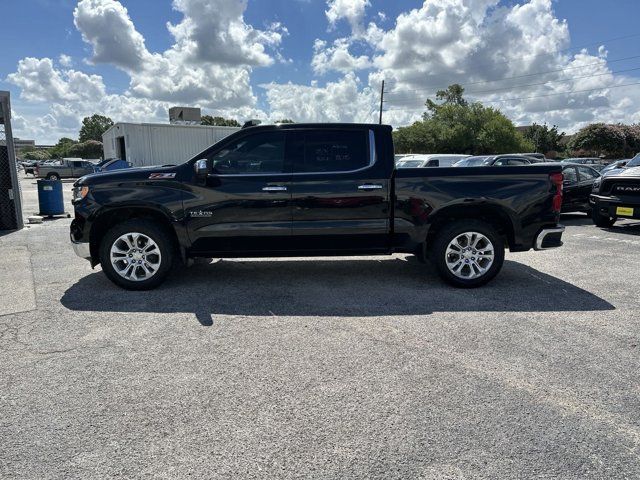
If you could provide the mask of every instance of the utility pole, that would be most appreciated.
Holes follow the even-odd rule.
[[[384,90],[385,82],[383,79],[382,84],[380,97],[380,101],[379,120],[379,124],[382,124],[383,105],[384,101]]]

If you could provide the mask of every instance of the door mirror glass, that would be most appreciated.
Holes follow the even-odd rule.
[[[194,164],[194,170],[197,176],[199,177],[203,177],[208,175],[209,171],[207,161],[206,159],[198,159]]]

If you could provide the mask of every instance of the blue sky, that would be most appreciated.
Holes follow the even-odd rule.
[[[51,85],[33,85],[33,78],[48,74],[41,64],[26,68],[11,80],[9,76],[18,72],[19,62],[25,58],[48,59],[64,81],[69,70],[100,76],[104,94],[113,95],[112,102],[144,99],[148,120],[160,120],[162,102],[181,103],[191,100],[210,112],[239,116],[284,115],[298,120],[349,119],[345,109],[333,103],[335,96],[357,95],[358,110],[348,114],[354,116],[367,116],[368,107],[375,105],[373,92],[381,75],[387,78],[401,70],[402,74],[391,80],[400,98],[420,89],[420,73],[427,79],[432,52],[413,52],[417,59],[415,72],[407,65],[400,66],[403,28],[396,28],[398,16],[414,11],[416,20],[428,22],[439,12],[451,20],[447,37],[459,44],[450,51],[457,64],[434,67],[444,79],[495,79],[496,75],[511,76],[520,72],[538,74],[545,65],[575,68],[573,56],[581,45],[589,45],[588,52],[595,60],[582,59],[584,65],[593,65],[596,60],[603,59],[603,74],[640,66],[640,59],[612,63],[608,61],[640,54],[640,36],[614,40],[619,37],[640,34],[636,26],[640,11],[640,2],[633,0],[604,1],[600,0],[505,0],[496,5],[488,0],[440,0],[447,8],[427,8],[421,0],[356,0],[363,4],[361,18],[349,17],[348,6],[334,6],[338,16],[333,25],[326,13],[334,0],[249,0],[239,14],[240,24],[259,32],[278,33],[278,39],[262,41],[268,60],[240,60],[234,65],[217,65],[215,58],[205,58],[212,68],[230,69],[229,78],[245,75],[232,99],[223,102],[183,92],[175,85],[161,88],[114,61],[96,61],[95,53],[105,38],[88,42],[74,22],[74,11],[79,2],[68,0],[2,0],[2,17],[11,19],[0,32],[0,89],[11,90],[20,135],[42,136],[39,141],[53,141],[58,134],[74,132],[73,112],[80,116],[91,108],[100,108],[99,103],[91,104],[88,97],[76,100],[70,86],[64,95],[43,93]],[[536,20],[541,22],[541,36],[556,39],[549,46],[537,45],[535,55],[542,56],[547,48],[554,58],[535,66],[519,67],[515,55],[509,75],[486,64],[487,71],[473,72],[465,62],[480,49],[467,37],[458,39],[456,29],[483,28],[478,36],[492,52],[500,48],[500,40],[493,37],[491,24],[500,14],[537,1]],[[166,53],[176,42],[176,38],[167,28],[167,22],[177,25],[203,5],[195,0],[187,7],[174,8],[170,0],[86,0],[86,14],[99,5],[126,7],[119,13],[133,24],[132,30],[141,35],[149,55]],[[591,99],[583,106],[592,112],[553,113],[545,117],[531,108],[508,105],[516,124],[531,120],[562,124],[569,129],[595,118],[593,111],[604,101]],[[635,92],[622,99],[622,87],[605,100],[616,105],[616,115],[624,117],[636,108]],[[332,61],[334,42],[340,39],[351,60],[361,57],[363,64],[350,70]],[[408,123],[416,113],[401,112],[396,115],[390,112],[390,118],[397,124]],[[618,83],[640,78],[640,71],[633,71],[611,81]],[[235,0],[210,0],[222,9],[227,5],[242,4]],[[417,30],[406,37],[417,43],[433,41],[431,37],[421,40]],[[205,84],[202,89],[225,89],[219,83]],[[304,104],[310,97],[316,102],[315,110]],[[61,65],[60,55],[70,56],[68,65]],[[324,41],[324,47],[314,50],[314,41]],[[598,54],[598,45],[604,45],[608,55]],[[129,119],[134,114],[123,110],[121,119]],[[204,30],[219,27],[202,21]],[[141,87],[136,93],[129,91],[134,82]],[[549,27],[548,14],[559,24]],[[512,27],[518,32],[525,32],[526,25]],[[523,48],[528,48],[526,34],[522,33]],[[300,97],[301,105],[294,105],[291,97]],[[468,20],[478,12],[485,18]],[[322,66],[313,68],[314,55]],[[608,116],[605,121],[628,121]],[[260,87],[265,84],[277,85],[269,90]],[[110,21],[106,17],[91,19],[95,21]],[[469,3],[475,13],[464,10]],[[372,21],[377,30],[367,29]],[[634,107],[617,107],[630,102]],[[492,4],[486,12],[482,4]],[[568,89],[584,89],[577,84]],[[517,89],[506,97],[520,94]],[[565,20],[567,32],[561,30]]]

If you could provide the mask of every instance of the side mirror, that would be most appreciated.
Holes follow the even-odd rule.
[[[205,159],[198,159],[194,164],[194,169],[196,176],[200,178],[205,177],[207,176],[209,172],[207,160]]]

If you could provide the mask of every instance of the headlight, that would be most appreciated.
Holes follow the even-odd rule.
[[[602,180],[602,177],[600,177],[596,179],[593,184],[592,189],[593,192],[599,192]]]
[[[89,187],[87,186],[78,186],[73,188],[73,197],[72,201],[75,202],[79,201],[85,198],[89,191]]]

